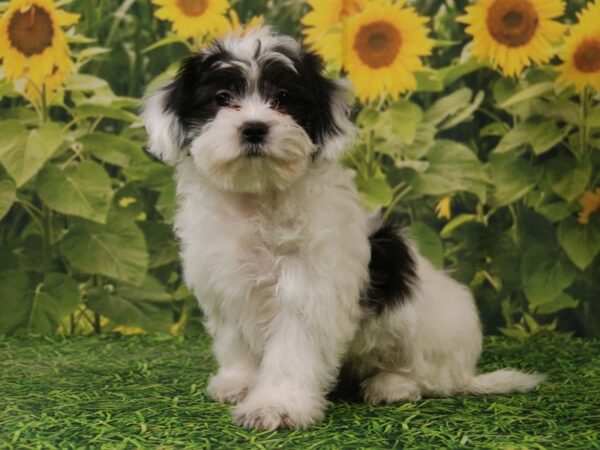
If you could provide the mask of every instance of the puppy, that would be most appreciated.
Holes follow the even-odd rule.
[[[231,35],[183,61],[178,76],[147,98],[142,116],[149,135],[149,152],[176,167],[178,208],[174,228],[179,239],[185,282],[192,289],[205,315],[219,369],[209,382],[208,391],[216,401],[236,404],[232,419],[239,425],[255,429],[306,428],[324,419],[327,392],[334,386],[342,365],[361,381],[362,394],[368,403],[415,401],[424,396],[520,392],[531,390],[543,377],[506,369],[477,376],[476,364],[481,351],[482,336],[475,304],[468,290],[425,260],[408,240],[389,226],[383,226],[365,212],[349,175],[336,160],[353,138],[344,84],[323,77],[320,58],[303,50],[295,40],[263,28],[242,35]]]

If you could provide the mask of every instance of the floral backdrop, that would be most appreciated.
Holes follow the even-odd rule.
[[[0,4],[0,334],[47,333],[82,334],[105,331],[198,333],[202,316],[180,278],[177,246],[170,229],[175,206],[171,169],[144,153],[145,132],[137,115],[144,91],[176,73],[178,60],[216,37],[231,32],[243,33],[264,23],[301,39],[306,47],[322,56],[331,77],[346,76],[354,86],[353,113],[359,137],[343,158],[369,209],[382,208],[384,218],[404,226],[429,260],[469,286],[476,296],[486,333],[520,337],[543,335],[566,336],[600,336],[600,1],[524,0],[325,0],[230,0],[70,0],[11,0]]]

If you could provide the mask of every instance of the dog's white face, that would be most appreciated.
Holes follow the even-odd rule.
[[[221,190],[258,194],[268,188],[283,190],[306,172],[317,158],[335,158],[352,136],[352,126],[347,117],[345,91],[339,83],[322,77],[322,63],[315,55],[306,52],[291,38],[274,34],[266,27],[242,36],[237,34],[216,42],[210,47],[183,61],[178,75],[172,82],[149,97],[143,115],[150,137],[150,151],[170,163],[181,161],[187,153],[200,174]]]

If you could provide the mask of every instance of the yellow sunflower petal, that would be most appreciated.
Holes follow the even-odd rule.
[[[348,71],[348,77],[353,84],[360,100],[364,102],[375,100],[382,96],[389,96],[396,99],[403,93],[416,88],[416,80],[414,73],[422,68],[421,57],[431,54],[433,43],[427,36],[428,30],[425,25],[426,19],[419,17],[414,10],[392,0],[380,0],[382,1],[368,3],[361,12],[349,17],[344,24],[344,43],[342,55],[343,67]]]
[[[523,69],[533,63],[546,63],[553,55],[553,48],[552,43],[561,37],[565,29],[563,25],[554,20],[564,13],[564,0],[478,0],[475,4],[466,8],[466,14],[458,18],[458,21],[467,24],[466,32],[473,36],[472,54],[478,59],[490,61],[492,65],[502,71],[504,75],[513,76],[519,75]]]
[[[228,0],[153,0],[154,4],[160,6],[154,13],[155,17],[164,20],[170,21],[176,34],[184,38],[204,36],[212,36],[220,34],[227,29],[232,27],[226,16],[229,6]]]
[[[332,65],[337,66],[341,65],[341,56],[343,51],[344,31],[344,23],[350,17],[362,11],[367,4],[367,0],[309,0],[308,3],[311,9],[302,19],[301,21],[304,26],[303,33],[305,37],[305,41],[312,50],[320,54],[324,60]]]
[[[557,69],[559,72],[558,83],[574,86],[577,92],[583,92],[588,86],[600,93],[600,28],[597,23],[600,16],[600,0],[596,0],[578,15],[579,23],[572,28],[571,32],[565,41],[560,57],[563,62]]]
[[[78,15],[68,13],[56,9],[52,0],[12,0],[0,21],[0,56],[7,79],[12,81],[25,76],[36,85],[40,85],[51,77],[56,66],[66,67],[70,61],[68,48],[61,25],[74,23]]]
[[[452,199],[451,196],[444,196],[438,203],[435,208],[436,214],[438,218],[444,218],[448,221],[451,217],[451,203]]]

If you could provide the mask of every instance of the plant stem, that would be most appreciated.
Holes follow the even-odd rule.
[[[382,222],[385,223],[388,221],[395,208],[395,207],[400,201],[403,198],[411,191],[412,187],[411,186],[407,186],[399,192],[398,193],[394,198],[392,202],[391,202],[382,218]]]
[[[101,332],[101,321],[100,314],[94,312],[94,331],[96,334],[100,334]]]
[[[51,238],[52,235],[51,212],[44,204],[43,208],[42,225],[43,232],[42,234],[43,244],[44,266],[46,272],[50,272],[52,265]]]
[[[580,157],[586,158],[588,154],[589,140],[589,134],[588,119],[590,106],[589,103],[590,98],[589,91],[587,86],[581,96],[581,113],[580,136]]]

